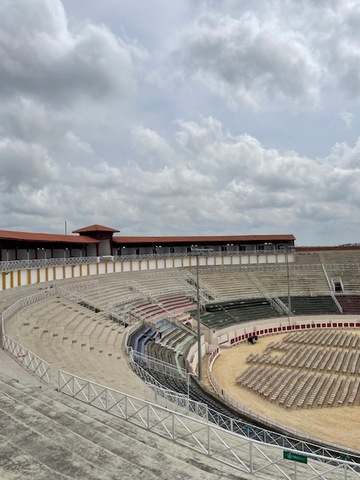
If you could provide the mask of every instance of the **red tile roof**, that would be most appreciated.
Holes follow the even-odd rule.
[[[85,236],[66,235],[56,234],[37,233],[29,232],[20,232],[14,231],[0,230],[0,240],[13,240],[22,241],[39,242],[76,243],[80,244],[91,243],[99,243],[99,241],[95,239]]]
[[[226,236],[176,236],[162,237],[158,236],[138,237],[133,237],[113,236],[113,242],[119,244],[162,243],[174,243],[178,242],[189,243],[197,243],[201,244],[203,242],[209,243],[210,242],[224,242],[228,243],[233,242],[254,242],[258,241],[262,242],[269,241],[294,241],[295,237],[291,234],[281,234],[277,235],[248,235]]]
[[[77,233],[96,232],[108,232],[117,233],[120,231],[115,229],[114,229],[104,226],[96,224],[89,226],[78,229],[72,232],[73,233]]]

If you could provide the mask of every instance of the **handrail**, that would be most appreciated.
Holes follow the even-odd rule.
[[[49,296],[53,296],[56,292],[56,288],[48,288],[29,296],[20,299],[13,304],[4,311],[1,316],[2,326],[2,332],[5,333],[5,321],[11,317],[18,311],[22,308],[36,302]]]
[[[111,258],[94,256],[84,257],[49,258],[43,259],[14,260],[0,261],[0,271],[6,271],[4,272],[23,269],[42,268],[52,266],[56,266],[77,265],[99,263],[103,259],[107,262],[122,262],[138,260],[153,260],[179,258],[196,258],[191,255],[191,252],[183,252],[179,253],[162,253],[140,254],[113,256]],[[204,250],[199,257],[216,257],[231,256],[276,255],[285,253],[281,250],[275,250],[270,252],[253,250],[251,251],[226,252],[222,251],[208,251]]]
[[[110,388],[64,371],[58,370],[58,391],[138,426],[209,457],[213,458],[238,470],[250,474],[261,473],[263,478],[282,478],[286,479],[315,478],[325,478],[330,467],[337,479],[349,479],[360,478],[360,472],[356,463],[348,460],[302,450],[292,449],[287,445],[281,446],[273,444],[267,444],[252,438],[222,428],[210,422],[169,409],[159,405]],[[284,450],[304,459],[306,463],[289,462],[283,454]]]
[[[46,383],[50,383],[51,380],[50,375],[50,364],[40,357],[19,343],[14,340],[8,335],[4,334],[3,337],[3,349],[10,355],[19,363],[36,376]]]

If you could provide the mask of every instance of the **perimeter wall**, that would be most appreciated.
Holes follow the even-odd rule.
[[[44,260],[31,260],[0,262],[0,271],[1,275],[0,292],[15,287],[59,280],[81,278],[96,275],[126,272],[171,269],[175,268],[196,267],[198,261],[200,266],[220,266],[269,264],[290,262],[294,262],[294,253],[275,252],[277,253],[248,253],[232,255],[228,254],[181,256],[155,256],[103,257],[68,258],[64,259],[53,258]]]

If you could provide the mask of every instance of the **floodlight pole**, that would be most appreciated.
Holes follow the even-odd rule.
[[[199,253],[196,253],[196,283],[197,305],[197,331],[198,353],[198,381],[201,382],[202,378],[202,365],[201,344],[201,340],[200,317],[200,298],[199,275]]]
[[[197,332],[198,354],[198,381],[201,382],[202,378],[202,369],[201,340],[201,330],[200,325],[201,327],[200,314],[200,296],[199,273],[199,254],[206,252],[210,252],[214,249],[207,248],[207,249],[196,248],[191,250],[191,254],[193,253],[196,257],[196,285],[197,307]]]

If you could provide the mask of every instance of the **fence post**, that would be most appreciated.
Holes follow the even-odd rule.
[[[249,469],[251,474],[254,473],[253,470],[253,443],[251,439],[249,437]]]

